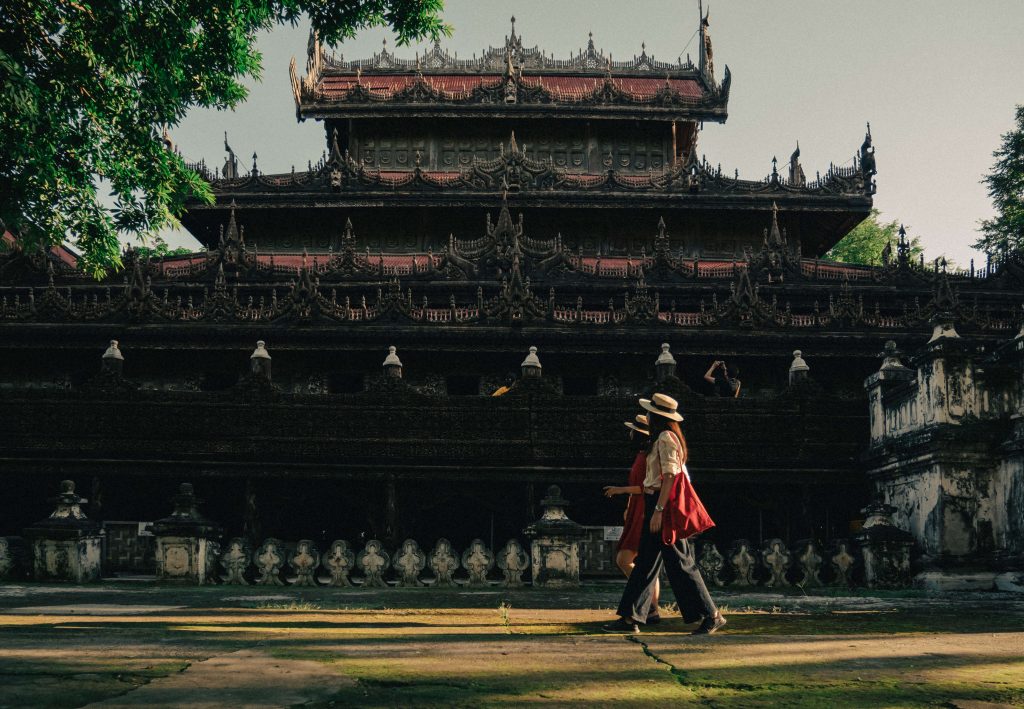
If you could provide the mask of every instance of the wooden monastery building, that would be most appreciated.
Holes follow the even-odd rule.
[[[91,517],[108,522],[157,520],[180,482],[193,482],[208,515],[232,534],[320,540],[446,536],[458,546],[483,535],[498,544],[535,519],[546,486],[560,484],[574,521],[595,527],[620,525],[622,501],[602,498],[602,485],[623,484],[633,453],[622,422],[633,418],[637,396],[659,389],[680,399],[695,479],[723,539],[831,539],[848,536],[873,492],[861,458],[869,443],[869,407],[863,381],[879,369],[886,340],[909,353],[925,343],[938,316],[949,317],[973,348],[993,348],[1018,333],[1024,271],[1012,256],[962,272],[912,260],[906,238],[890,247],[883,267],[837,264],[821,257],[871,212],[876,170],[871,134],[851,139],[851,159],[808,177],[796,152],[762,179],[748,180],[705,159],[699,148],[702,128],[728,119],[730,68],[715,66],[705,22],[696,61],[662,62],[645,53],[615,62],[593,45],[565,60],[523,43],[514,23],[504,42],[470,59],[455,58],[439,45],[411,60],[384,50],[363,61],[332,55],[311,36],[305,70],[290,67],[296,116],[323,123],[325,156],[303,170],[270,175],[228,153],[222,168],[196,164],[217,197],[214,204],[192,204],[182,223],[205,247],[184,257],[146,258],[126,250],[123,268],[96,282],[77,269],[72,250],[27,248],[9,234],[0,261],[0,482],[0,522],[11,531],[43,517],[59,479],[76,479]],[[743,383],[739,398],[715,396],[702,378],[712,360],[725,360]],[[132,569],[131,548],[109,564]]]

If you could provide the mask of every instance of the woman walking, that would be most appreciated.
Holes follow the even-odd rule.
[[[693,549],[685,537],[713,525],[689,487],[689,480],[685,465],[687,458],[686,442],[677,423],[682,420],[676,400],[662,394],[654,394],[651,400],[641,399],[639,404],[648,411],[650,442],[646,458],[646,475],[644,481],[644,526],[638,554],[618,609],[619,619],[603,627],[606,632],[638,633],[638,624],[646,623],[655,581],[664,566],[683,618],[686,623],[702,621],[693,634],[712,634],[727,623],[712,600],[696,566]]]
[[[628,494],[622,535],[618,542],[615,560],[616,564],[628,579],[633,569],[638,552],[644,524],[644,509],[643,482],[646,475],[646,462],[649,433],[647,429],[649,425],[648,417],[642,414],[635,417],[635,422],[625,422],[625,426],[630,429],[630,440],[638,444],[639,448],[631,469],[626,486],[605,486],[604,491],[605,496],[610,498],[622,494]],[[659,602],[660,582],[656,578],[653,590],[650,611],[647,616],[647,624],[660,623]]]

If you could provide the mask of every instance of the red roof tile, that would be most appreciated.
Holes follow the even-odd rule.
[[[340,76],[325,76],[319,81],[318,89],[326,99],[342,98],[360,84],[367,90],[382,98],[388,98],[415,83],[417,77],[413,74],[402,75]],[[587,77],[564,75],[523,76],[522,82],[525,86],[534,87],[540,86],[559,100],[577,101],[588,96],[601,87],[606,79],[602,77]],[[500,75],[424,75],[424,81],[433,89],[449,99],[465,98],[476,88],[483,85],[495,85],[503,79]],[[666,79],[622,77],[610,79],[617,89],[639,100],[650,99],[666,86]],[[704,91],[697,80],[688,79],[668,79],[667,84],[672,91],[686,98],[700,99]]]

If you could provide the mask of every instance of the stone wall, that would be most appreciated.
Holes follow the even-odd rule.
[[[1019,566],[1024,558],[1024,461],[1021,450],[1022,377],[1024,373],[1024,329],[1013,339],[991,350],[959,335],[951,318],[938,316],[932,338],[903,363],[893,343],[888,342],[882,367],[864,382],[869,395],[871,443],[865,456],[868,474],[879,494],[894,507],[896,524],[912,533],[920,556],[919,566],[961,573],[971,569],[993,574]]]

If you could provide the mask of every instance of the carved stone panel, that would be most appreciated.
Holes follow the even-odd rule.
[[[0,537],[0,580],[7,578],[11,571],[14,565],[13,555],[8,542],[6,538]]]
[[[801,577],[798,585],[803,588],[823,586],[820,576],[820,572],[823,561],[818,545],[812,540],[801,544],[796,551],[797,568]]]
[[[426,565],[426,557],[417,543],[411,539],[406,539],[393,558],[393,567],[398,575],[398,585],[404,587],[419,587],[424,585],[419,576]]]
[[[447,539],[439,538],[429,557],[430,567],[435,576],[434,587],[453,587],[457,585],[453,576],[459,568],[459,558]]]
[[[754,575],[757,565],[757,558],[752,552],[750,543],[746,540],[742,539],[735,542],[729,556],[729,561],[734,573],[732,584],[736,586],[746,587],[755,585],[756,581]]]
[[[762,562],[770,574],[769,578],[765,582],[765,587],[780,588],[791,586],[785,575],[791,563],[791,556],[783,541],[777,538],[773,538],[765,541],[761,554]]]
[[[469,574],[468,586],[488,586],[487,575],[494,565],[494,555],[480,539],[474,539],[462,555],[462,565]]]
[[[68,540],[56,540],[34,539],[32,545],[34,564],[34,576],[36,580],[69,581],[77,583],[99,581],[101,569],[101,537],[97,536]]]
[[[156,541],[156,575],[158,580],[165,581],[181,581],[201,584],[205,573],[205,553],[202,561],[202,573],[200,573],[199,547],[200,539],[181,536],[159,536]]]
[[[367,587],[380,587],[385,589],[388,585],[384,577],[391,557],[384,550],[381,542],[374,539],[367,542],[364,548],[357,556],[357,564],[364,575],[363,585]]]
[[[220,562],[225,574],[224,583],[228,585],[249,585],[244,575],[250,564],[251,555],[247,541],[243,538],[232,538],[228,543],[226,548],[221,553]]]
[[[704,541],[701,546],[701,553],[698,566],[703,577],[706,583],[719,587],[724,585],[720,575],[725,563],[725,559],[717,549],[714,543],[710,541]]]
[[[294,585],[299,586],[317,586],[316,570],[320,562],[320,555],[312,540],[300,540],[289,559],[289,564],[297,575]]]
[[[323,555],[321,563],[323,567],[330,575],[329,585],[335,587],[349,587],[353,585],[349,576],[355,564],[355,555],[345,540],[335,540]]]
[[[503,573],[503,580],[502,585],[506,587],[518,587],[523,586],[522,575],[529,567],[529,557],[518,540],[510,539],[498,554],[497,563],[498,567]]]
[[[830,560],[833,573],[831,585],[843,587],[848,587],[852,585],[853,581],[853,572],[856,559],[850,552],[851,545],[848,540],[843,539],[834,541],[834,543]]]
[[[274,538],[266,539],[253,555],[253,563],[259,575],[256,581],[256,585],[267,585],[282,586],[287,584],[280,578],[281,569],[285,564],[286,552],[283,542]]]
[[[218,541],[206,539],[207,547],[205,558],[206,565],[205,568],[205,582],[215,584],[219,582],[218,565],[221,554],[221,546]]]

